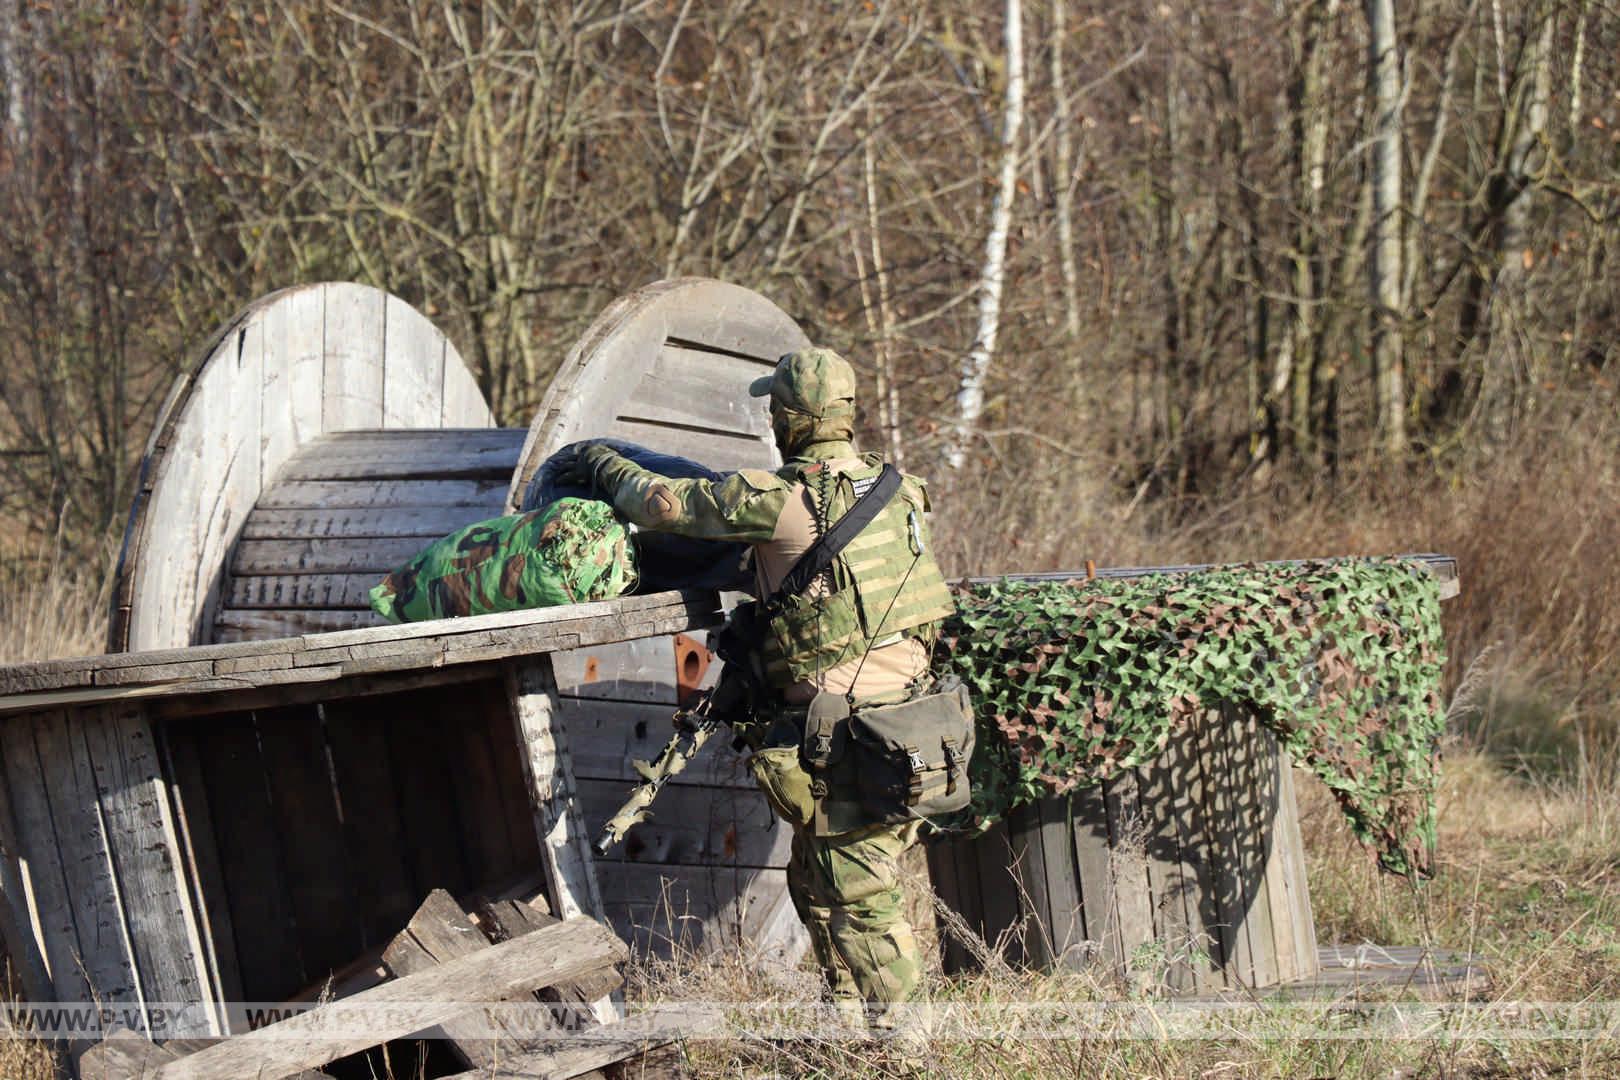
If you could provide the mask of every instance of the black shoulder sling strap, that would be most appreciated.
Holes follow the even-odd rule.
[[[873,521],[899,490],[902,479],[901,472],[887,462],[871,487],[801,555],[782,580],[778,588],[762,605],[768,616],[779,608],[785,598],[803,593],[815,578],[826,570],[842,550]]]

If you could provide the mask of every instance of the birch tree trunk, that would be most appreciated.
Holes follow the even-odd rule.
[[[1393,456],[1406,450],[1401,298],[1402,274],[1401,214],[1402,210],[1402,89],[1400,53],[1395,32],[1393,0],[1365,0],[1369,34],[1368,78],[1373,120],[1371,151],[1371,177],[1373,204],[1372,246],[1368,266],[1373,319],[1372,351],[1377,429],[1385,451]]]
[[[976,432],[984,404],[984,383],[993,357],[998,328],[1007,242],[1016,187],[1018,144],[1024,109],[1024,83],[1021,0],[1006,0],[1005,32],[1006,94],[1001,137],[1001,163],[999,184],[993,201],[980,286],[978,327],[974,343],[962,367],[957,397],[958,419],[945,457],[950,468],[959,469],[964,461],[966,445]]]
[[[1052,32],[1050,70],[1055,110],[1055,174],[1053,181],[1059,260],[1064,284],[1065,333],[1071,344],[1078,341],[1080,330],[1078,291],[1078,269],[1076,260],[1073,209],[1076,178],[1073,138],[1073,109],[1068,97],[1063,59],[1066,39],[1064,9],[1071,0],[1053,0],[1051,7]]]

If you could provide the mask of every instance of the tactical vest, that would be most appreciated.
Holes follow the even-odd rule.
[[[923,482],[907,475],[897,493],[869,525],[836,558],[830,571],[833,591],[823,596],[799,595],[784,598],[781,612],[768,620],[762,651],[766,678],[774,686],[783,687],[809,679],[846,661],[860,660],[875,642],[886,644],[904,637],[931,636],[938,622],[954,612],[954,602],[929,547],[925,515],[929,507]],[[805,485],[816,519],[823,527],[837,520],[876,479],[883,467],[880,455],[863,455],[861,467],[835,473],[823,462],[778,474]]]

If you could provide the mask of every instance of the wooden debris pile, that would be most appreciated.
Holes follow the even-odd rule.
[[[631,1030],[613,1032],[621,1011],[610,995],[623,984],[619,967],[628,957],[628,948],[611,930],[589,918],[558,919],[546,913],[544,899],[523,888],[478,898],[464,907],[442,889],[433,891],[389,945],[357,960],[323,986],[300,995],[294,1016],[224,1039],[172,1040],[159,1045],[131,1031],[120,1031],[88,1049],[78,1063],[83,1080],[233,1080],[237,1077],[331,1079],[324,1067],[398,1039],[437,1039],[465,1067],[452,1078],[554,1078],[625,1075],[684,1076],[679,1048],[668,1038]],[[496,1003],[533,1003],[533,1009],[505,1010]]]

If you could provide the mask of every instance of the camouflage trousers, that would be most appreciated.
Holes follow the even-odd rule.
[[[845,1009],[863,1002],[878,1008],[911,1000],[920,985],[922,964],[917,944],[905,913],[897,866],[901,854],[918,840],[920,822],[895,825],[877,825],[831,836],[817,836],[807,827],[795,827],[787,876],[788,889],[798,914],[810,934],[813,951],[836,1004]]]

